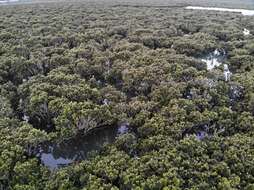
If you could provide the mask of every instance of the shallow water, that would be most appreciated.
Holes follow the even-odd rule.
[[[243,33],[245,36],[250,35],[250,31],[245,28],[244,27]]]
[[[196,137],[198,140],[202,140],[208,136],[208,135],[206,131],[201,131],[203,130],[199,131],[196,133]]]
[[[215,68],[216,67],[220,66],[222,64],[226,57],[226,54],[224,50],[219,51],[217,48],[214,52],[212,52],[205,56],[201,57],[201,60],[206,63],[207,67],[207,70],[211,70]]]
[[[0,3],[6,3],[19,2],[21,0],[0,0]]]
[[[127,123],[123,123],[116,127],[109,126],[109,127],[97,130],[88,135],[79,135],[67,141],[63,142],[59,144],[47,143],[44,144],[39,147],[36,155],[41,161],[43,164],[53,170],[54,169],[71,164],[71,163],[81,161],[79,160],[84,160],[88,158],[88,153],[92,151],[96,151],[101,149],[104,145],[109,144],[114,142],[118,136],[122,135],[130,131],[129,124]]]
[[[230,86],[229,95],[230,101],[233,103],[237,102],[241,100],[242,100],[242,99],[244,95],[244,87],[239,85],[232,85]]]
[[[207,7],[191,6],[187,6],[186,9],[201,10],[207,10],[216,11],[231,12],[240,13],[245,16],[253,16],[254,14],[254,10],[240,9],[233,9],[225,8],[211,7]]]

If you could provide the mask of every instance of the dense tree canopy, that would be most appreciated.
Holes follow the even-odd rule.
[[[237,13],[186,10],[182,7],[116,6],[109,4],[62,2],[8,6],[0,7],[0,159],[0,189],[13,190],[67,190],[121,189],[128,190],[135,189],[174,190],[187,189],[191,190],[202,189],[232,190],[237,189],[254,190],[254,46],[254,17],[245,17]],[[123,121],[129,124],[135,132],[123,134],[117,138],[115,142],[94,153],[86,160],[78,160],[67,166],[52,170],[46,166],[36,154],[38,147],[45,142],[58,143],[77,136],[82,133],[88,134],[95,130],[116,126]],[[233,74],[231,81],[227,82],[223,81],[223,64],[209,71],[201,58],[217,49],[225,51],[227,58],[223,61],[228,64]],[[250,31],[249,35],[242,34],[245,27]]]

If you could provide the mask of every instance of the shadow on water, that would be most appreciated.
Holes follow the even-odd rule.
[[[131,128],[130,128],[128,123],[123,123],[118,126],[110,126],[102,129],[98,129],[94,131],[87,135],[78,135],[71,139],[58,144],[59,143],[50,143],[50,142],[40,145],[37,152],[36,156],[40,159],[43,164],[53,170],[70,164],[76,162],[87,159],[89,152],[93,151],[97,151],[101,149],[104,145],[112,143],[116,140],[117,137],[126,133],[131,132]]]
[[[209,125],[211,124],[199,124],[201,125],[197,125],[187,129],[184,131],[183,132],[182,136],[183,138],[188,136],[190,135],[194,135],[197,139],[198,140],[202,140],[206,138],[207,137],[211,136],[210,130],[209,129]]]

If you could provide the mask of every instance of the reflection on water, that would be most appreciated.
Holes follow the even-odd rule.
[[[117,131],[118,135],[121,135],[129,132],[129,123],[125,122],[124,122],[119,126]]]
[[[208,135],[206,131],[201,131],[203,130],[199,131],[198,131],[196,135],[196,137],[198,140],[202,140],[206,137],[208,136]]]
[[[223,8],[211,7],[207,7],[191,6],[187,6],[186,9],[202,10],[220,11],[227,12],[231,12],[240,13],[246,16],[253,16],[254,14],[254,10],[240,9],[235,9]]]
[[[244,27],[243,33],[245,36],[248,35],[250,35],[250,31],[245,28]]]
[[[233,84],[230,86],[229,95],[230,100],[232,103],[242,100],[244,92],[244,88],[245,87],[241,86],[235,84]]]
[[[226,58],[226,54],[224,50],[220,50],[216,49],[214,52],[210,53],[207,55],[201,58],[201,60],[207,64],[207,69],[210,70],[215,68],[216,67],[220,66],[225,59]]]
[[[0,0],[0,3],[8,3],[17,2],[21,0]]]
[[[74,159],[70,159],[56,155],[55,150],[56,148],[50,145],[49,146],[41,147],[40,151],[41,151],[38,155],[43,163],[45,165],[51,168],[55,168],[60,166],[64,166],[70,164],[74,161]]]
[[[194,126],[185,130],[183,133],[183,137],[187,137],[191,135],[193,135],[197,138],[196,139],[200,141],[205,139],[208,138],[212,137],[211,129],[210,128],[208,124],[202,124],[200,125]]]
[[[74,138],[61,143],[60,144],[46,143],[40,146],[37,152],[37,156],[45,166],[47,166],[51,169],[55,169],[62,166],[65,166],[74,162],[87,159],[88,153],[92,151],[100,150],[105,144],[113,143],[115,141],[116,137],[129,132],[130,130],[128,123],[123,123],[117,127],[109,127],[94,131],[94,132],[88,135],[79,135]]]

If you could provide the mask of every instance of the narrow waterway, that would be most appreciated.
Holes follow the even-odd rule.
[[[254,10],[240,9],[235,9],[225,8],[211,7],[207,7],[191,6],[187,6],[186,9],[201,10],[219,11],[225,12],[229,12],[240,13],[245,16],[254,16]]]
[[[0,4],[6,4],[10,3],[19,2],[21,0],[0,0]]]

